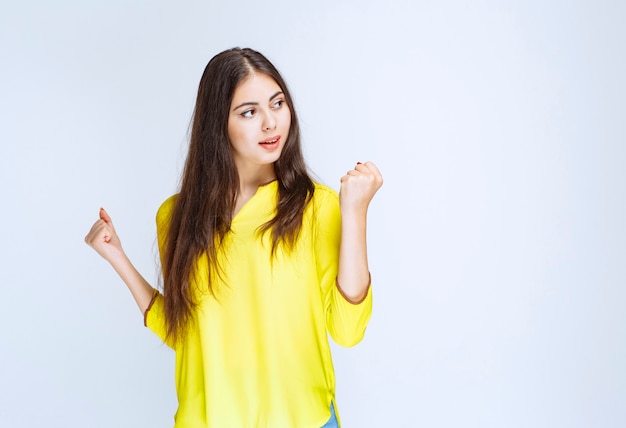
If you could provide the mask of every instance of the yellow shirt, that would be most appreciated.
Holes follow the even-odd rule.
[[[199,258],[197,270],[195,322],[184,340],[176,347],[176,387],[179,405],[175,418],[175,428],[215,427],[220,428],[319,428],[330,418],[330,403],[334,401],[335,379],[327,332],[342,346],[353,346],[362,339],[372,311],[371,286],[364,301],[358,304],[348,303],[336,286],[341,226],[339,203],[336,191],[317,183],[313,198],[305,210],[301,232],[295,248],[287,253],[279,247],[274,260],[270,256],[270,234],[259,235],[256,229],[274,216],[278,190],[276,181],[258,188],[256,193],[234,217],[220,260],[225,272],[224,281],[216,283],[217,299],[206,291],[206,258]],[[163,297],[157,293],[146,313],[146,326],[164,339]],[[160,249],[163,245],[174,201],[175,195],[164,202],[157,214],[157,227]]]

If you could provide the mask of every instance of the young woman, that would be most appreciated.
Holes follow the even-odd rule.
[[[340,194],[310,179],[302,154],[297,116],[288,88],[277,70],[263,55],[253,50],[235,48],[216,55],[205,68],[199,87],[193,120],[190,145],[179,193],[166,200],[157,212],[157,232],[163,272],[163,294],[150,286],[126,257],[109,215],[101,208],[100,217],[84,240],[111,264],[129,288],[144,316],[146,326],[176,351],[176,384],[179,406],[175,416],[176,428],[217,427],[338,427],[334,401],[335,381],[327,333],[340,345],[353,346],[361,340],[371,313],[372,302],[366,245],[366,214],[370,201],[382,184],[381,174],[372,162],[359,163],[341,179]]]

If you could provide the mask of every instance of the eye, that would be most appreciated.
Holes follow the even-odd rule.
[[[278,108],[282,107],[285,102],[285,100],[281,99],[274,101],[273,107],[274,109],[278,109]]]
[[[240,115],[245,118],[250,118],[254,116],[255,110],[254,109],[250,109],[241,113]]]

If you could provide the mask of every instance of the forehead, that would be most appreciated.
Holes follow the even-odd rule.
[[[274,95],[282,90],[273,78],[263,73],[252,73],[238,84],[234,92],[232,104],[236,104],[242,102],[258,102],[267,101]]]

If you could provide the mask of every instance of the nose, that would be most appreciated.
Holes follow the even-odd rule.
[[[277,121],[273,113],[272,112],[268,112],[265,116],[262,126],[264,131],[270,131],[275,129],[277,125]]]

